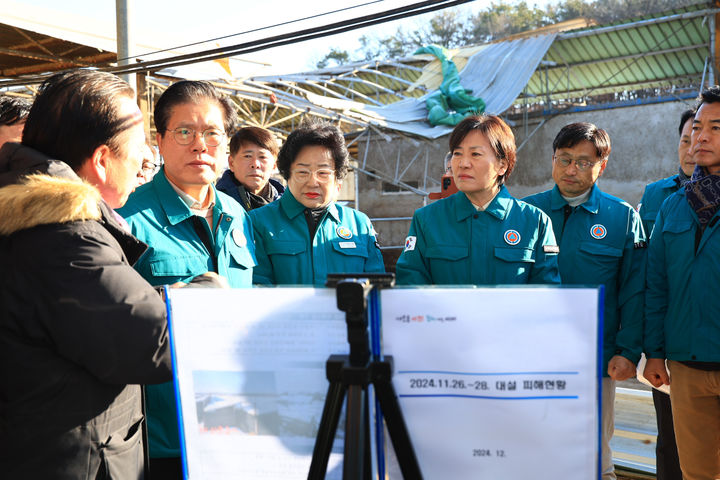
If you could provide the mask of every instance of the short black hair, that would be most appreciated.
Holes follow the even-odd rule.
[[[32,102],[24,98],[5,95],[0,96],[0,126],[11,126],[22,122],[26,120],[30,110]]]
[[[251,143],[269,151],[275,158],[278,155],[279,147],[274,135],[268,130],[263,128],[251,126],[241,128],[234,133],[230,141],[230,156],[235,156],[243,144]]]
[[[702,103],[713,103],[720,102],[720,85],[716,85],[703,90],[698,98],[698,103],[696,107],[696,112]]]
[[[99,146],[106,145],[116,154],[121,153],[124,143],[121,134],[133,126],[136,119],[121,118],[118,114],[118,100],[123,97],[134,99],[134,91],[128,84],[116,76],[105,72],[81,69],[53,75],[42,84],[28,115],[22,137],[22,144],[68,164],[76,172]]]
[[[689,109],[682,112],[679,126],[678,131],[679,136],[682,136],[682,131],[687,121],[693,119],[696,113],[696,109]]]
[[[597,127],[593,124],[585,122],[579,122],[565,125],[557,135],[553,142],[553,153],[559,148],[572,148],[580,142],[586,140],[592,143],[596,151],[597,157],[601,159],[607,159],[611,151],[611,145],[610,138],[606,131]]]
[[[237,122],[237,114],[233,105],[229,98],[221,93],[210,83],[206,81],[196,81],[184,80],[175,83],[166,89],[157,101],[154,110],[154,121],[158,134],[163,135],[167,131],[169,119],[172,114],[172,109],[178,105],[189,103],[196,103],[202,100],[210,100],[216,102],[223,112],[225,133],[229,135]]]
[[[277,164],[279,172],[288,181],[290,177],[290,169],[300,151],[307,146],[321,146],[326,148],[330,151],[334,161],[335,176],[339,180],[343,179],[347,173],[349,166],[349,156],[342,132],[339,128],[327,122],[314,122],[310,121],[302,124],[288,136],[278,155]]]

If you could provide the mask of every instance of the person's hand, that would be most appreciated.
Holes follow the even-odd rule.
[[[214,272],[206,272],[191,279],[189,283],[179,282],[170,285],[170,288],[181,288],[185,287],[196,288],[230,288],[229,284],[226,278]]]
[[[631,378],[636,375],[636,368],[635,364],[626,358],[620,355],[616,355],[609,360],[608,369],[608,374],[612,380],[623,381]]]
[[[199,275],[195,277],[189,282],[188,287],[195,288],[231,288],[226,278],[214,272],[206,272],[206,273]]]
[[[648,358],[643,374],[643,375],[654,387],[659,388],[664,384],[666,385],[670,385],[670,380],[666,368],[664,359],[652,358],[653,359]]]

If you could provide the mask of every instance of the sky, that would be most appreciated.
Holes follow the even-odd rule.
[[[336,10],[359,6],[336,14],[233,37],[192,48],[206,49],[235,44],[381,11],[413,3],[420,0],[335,0],[331,2],[316,0],[199,0],[149,1],[127,0],[133,29],[132,34],[137,42],[151,43],[153,47],[167,48],[248,31],[323,13],[330,9]],[[385,37],[401,26],[405,30],[417,29],[434,14],[433,13],[379,25],[319,39],[262,51],[242,57],[252,62],[233,62],[233,73],[237,72],[243,75],[274,74],[300,72],[314,69],[315,63],[333,47],[355,52],[360,46],[358,39],[362,35]],[[33,6],[79,16],[90,24],[101,25],[108,31],[115,31],[115,0],[14,0],[16,7]],[[486,8],[492,2],[483,0],[476,0],[468,4],[454,8],[463,12],[477,11]],[[553,1],[539,0],[526,3],[543,7]]]

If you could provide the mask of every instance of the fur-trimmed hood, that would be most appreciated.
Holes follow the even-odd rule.
[[[62,223],[81,220],[100,219],[103,214],[100,205],[102,201],[99,191],[92,185],[80,179],[74,171],[64,162],[52,159],[29,147],[15,143],[6,143],[0,150],[0,235],[7,235],[40,225]]]
[[[99,191],[92,185],[79,179],[71,179],[40,174],[27,176],[21,183],[9,185],[0,189],[0,235],[9,235],[18,231],[34,227],[39,225],[61,223],[83,220],[99,220],[101,216],[100,204],[102,200]]]

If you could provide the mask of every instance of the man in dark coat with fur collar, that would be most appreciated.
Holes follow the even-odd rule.
[[[0,471],[3,478],[101,479],[110,478],[135,479],[143,477],[141,384],[166,382],[172,378],[164,302],[157,293],[131,266],[147,247],[127,232],[125,223],[111,209],[121,207],[136,185],[145,141],[142,117],[129,86],[113,75],[89,70],[55,75],[44,83],[27,119],[21,144],[7,143],[0,151]]]

